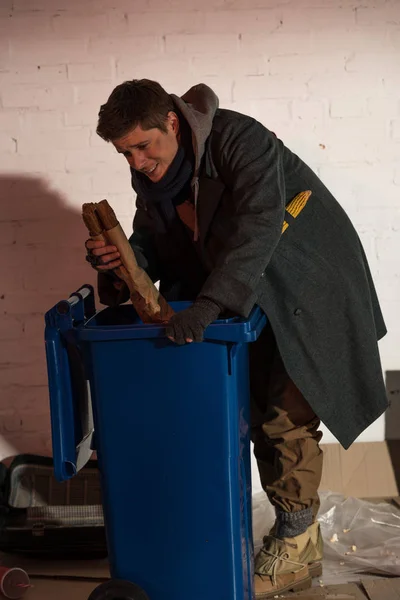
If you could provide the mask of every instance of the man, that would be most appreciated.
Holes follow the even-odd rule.
[[[126,157],[131,169],[132,185],[138,196],[131,240],[138,262],[160,286],[160,290],[167,300],[194,300],[192,307],[173,316],[167,328],[167,335],[178,344],[202,341],[205,328],[225,310],[246,317],[256,303],[266,313],[269,323],[257,342],[250,346],[250,370],[252,405],[252,438],[263,486],[276,511],[276,522],[255,561],[255,591],[257,600],[272,597],[281,592],[311,585],[311,578],[321,574],[322,541],[316,516],[319,508],[318,491],[322,467],[320,418],[346,448],[385,410],[387,403],[377,343],[386,331],[363,248],[347,215],[316,175],[270,131],[249,116],[218,108],[218,99],[212,90],[203,84],[192,87],[182,98],[167,94],[157,82],[133,79],[118,86],[100,111],[97,133]],[[87,240],[88,259],[99,272],[99,291],[102,302],[115,305],[127,299],[126,290],[111,272],[120,264],[117,248]],[[299,192],[312,192],[293,202]]]

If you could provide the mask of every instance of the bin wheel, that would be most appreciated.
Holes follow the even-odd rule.
[[[149,600],[148,595],[137,585],[127,581],[119,580],[110,580],[98,586],[93,592],[87,600]]]

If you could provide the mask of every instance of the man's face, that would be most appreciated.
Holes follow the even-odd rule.
[[[167,171],[175,157],[178,149],[179,120],[175,113],[169,112],[166,123],[167,131],[166,133],[157,128],[143,130],[140,125],[124,136],[112,142],[118,152],[124,154],[130,166],[134,169],[146,175],[152,182],[156,182],[160,181]]]

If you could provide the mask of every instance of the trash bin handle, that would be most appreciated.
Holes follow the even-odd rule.
[[[71,294],[67,300],[62,300],[58,302],[55,308],[58,315],[61,316],[70,314],[72,310],[75,313],[80,313],[80,317],[86,320],[90,318],[95,314],[94,293],[94,287],[88,284],[86,284],[75,292]]]

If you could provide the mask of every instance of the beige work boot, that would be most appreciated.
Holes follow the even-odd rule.
[[[308,527],[307,532],[309,536],[310,540],[311,546],[310,552],[308,556],[308,567],[310,574],[312,578],[320,577],[322,574],[322,569],[323,547],[323,540],[320,528],[320,524],[316,520],[312,525]]]
[[[300,591],[310,588],[312,584],[312,579],[309,573],[308,564],[310,556],[313,552],[313,546],[310,542],[310,534],[306,532],[293,538],[278,539],[270,535],[265,537],[263,547],[255,558],[254,569],[255,573],[254,588],[256,600],[265,600],[273,597],[281,593],[292,591]]]
[[[323,544],[323,542],[319,522],[317,521],[308,527],[307,532],[310,540],[310,544],[307,548],[307,563],[310,576],[313,578],[321,577],[322,573]],[[275,523],[270,531],[269,536],[275,536]],[[304,557],[300,555],[300,561],[304,561]]]

